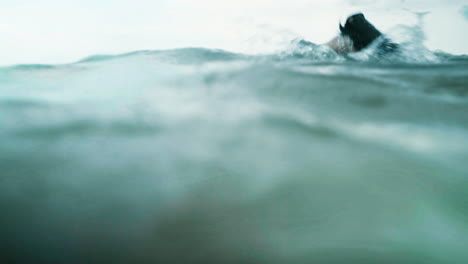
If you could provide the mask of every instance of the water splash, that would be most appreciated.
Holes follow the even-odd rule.
[[[288,49],[279,53],[279,58],[285,60],[291,59],[296,60],[300,59],[303,60],[308,60],[312,62],[343,62],[345,58],[338,54],[326,45],[319,45],[299,38],[291,41]]]
[[[278,54],[281,59],[303,59],[318,63],[332,63],[352,61],[391,64],[399,63],[416,64],[429,64],[446,62],[448,58],[453,59],[430,50],[425,46],[426,36],[424,29],[424,18],[431,12],[412,12],[417,18],[417,23],[414,25],[400,25],[396,26],[390,30],[383,36],[379,38],[368,47],[360,52],[350,53],[346,55],[339,55],[325,45],[319,45],[300,38],[292,40],[287,49]]]

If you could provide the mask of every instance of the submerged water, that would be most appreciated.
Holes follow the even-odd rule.
[[[254,56],[197,48],[162,51],[143,51],[117,56],[94,56],[77,63],[62,65],[21,65],[0,69],[0,235],[1,263],[425,263],[466,263],[468,257],[468,57],[432,52],[400,42],[400,53],[381,57],[372,49],[347,57],[339,56],[330,50],[304,41],[296,41],[285,51],[272,55]]]

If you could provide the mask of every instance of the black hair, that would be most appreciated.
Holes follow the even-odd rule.
[[[358,13],[353,15],[348,18],[346,22],[344,28],[340,23],[340,30],[342,34],[349,37],[353,42],[353,46],[356,52],[365,48],[375,40],[383,34],[378,30],[369,22],[366,19],[362,13]]]

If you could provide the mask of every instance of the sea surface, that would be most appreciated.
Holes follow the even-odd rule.
[[[298,264],[313,263],[406,264],[466,264],[468,258],[468,57],[430,51],[413,39],[398,41],[399,52],[382,55],[375,46],[356,54],[342,56],[325,47],[300,39],[292,41],[288,48],[273,54],[250,55],[200,48],[132,52],[128,54],[93,56],[75,63],[60,65],[18,65],[0,68],[0,263],[40,264],[135,263],[246,263]]]

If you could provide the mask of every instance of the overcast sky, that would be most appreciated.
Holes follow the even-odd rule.
[[[93,54],[112,54],[144,49],[164,49],[193,46],[226,49],[231,51],[252,53],[273,51],[286,41],[299,36],[316,43],[323,43],[338,33],[338,21],[345,19],[352,12],[363,11],[368,19],[384,32],[399,24],[413,25],[416,21],[413,15],[403,9],[432,12],[426,19],[427,47],[457,54],[468,54],[468,0],[276,0],[87,0],[0,0],[0,65],[6,65],[22,63],[62,63],[71,62]]]

